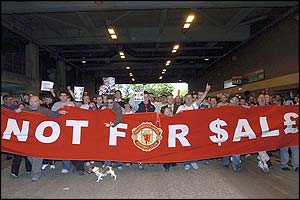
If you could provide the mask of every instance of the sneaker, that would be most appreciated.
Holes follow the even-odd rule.
[[[19,178],[18,177],[16,174],[12,173],[11,172],[11,176],[15,178]]]
[[[143,164],[139,164],[138,169],[143,170],[144,170],[144,168]]]
[[[296,167],[294,170],[294,171],[299,172],[299,167]]]
[[[126,163],[125,165],[126,167],[130,167],[131,168],[132,167],[132,163]]]
[[[53,170],[55,169],[55,165],[50,165],[50,169],[54,169]]]
[[[117,169],[119,170],[123,170],[123,167],[122,166],[118,166]]]
[[[289,171],[291,170],[287,167],[282,167],[284,168],[280,168],[285,171]]]
[[[235,166],[233,166],[233,171],[236,172],[240,172],[240,170],[241,170],[239,165]]]
[[[199,168],[198,164],[196,162],[192,162],[194,163],[191,163],[192,167],[196,170]]]
[[[39,179],[39,177],[33,177],[32,180],[34,182],[38,181]]]
[[[45,170],[47,168],[48,164],[43,164],[42,166],[42,170]]]
[[[62,173],[66,174],[67,173],[70,171],[66,169],[62,169],[61,172]]]
[[[185,165],[184,169],[186,170],[190,170],[191,166],[192,165]]]

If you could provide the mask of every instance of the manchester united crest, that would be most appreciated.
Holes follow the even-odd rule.
[[[159,128],[154,125],[150,122],[143,122],[135,128],[132,129],[132,136],[133,142],[137,147],[143,151],[151,151],[160,145],[160,142],[162,138],[162,129]]]

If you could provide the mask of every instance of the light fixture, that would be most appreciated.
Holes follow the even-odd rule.
[[[168,66],[169,66],[171,62],[172,61],[168,60],[165,65]]]
[[[209,58],[206,58],[203,60],[208,61],[209,61]]]
[[[111,27],[109,27],[108,30],[109,34],[114,35],[115,35],[115,32],[113,28]]]
[[[162,74],[165,74],[165,71],[162,71]]]
[[[162,79],[164,77],[160,76],[159,79]]]
[[[163,69],[164,72],[166,72],[166,69]]]
[[[125,68],[128,70],[131,68],[128,66]]]
[[[175,44],[177,45],[174,45],[173,50],[178,50],[179,48],[179,44]]]
[[[188,29],[190,26],[190,24],[189,23],[185,23],[183,27],[184,29]]]
[[[128,74],[131,76],[133,76],[133,74],[131,73]]]
[[[82,63],[85,64],[86,62],[86,60],[82,60]]]
[[[194,19],[195,15],[193,14],[191,14],[187,17],[186,22],[187,23],[191,23]]]
[[[179,82],[183,81],[181,80],[180,78]]]
[[[117,39],[117,35],[111,35],[112,40],[113,39]]]
[[[126,58],[125,57],[125,55],[123,51],[119,51],[119,54],[122,59]]]
[[[172,53],[176,53],[178,51],[176,50],[172,50]]]
[[[134,83],[135,79],[134,78],[131,79]]]

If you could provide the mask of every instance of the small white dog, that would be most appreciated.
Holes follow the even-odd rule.
[[[98,181],[103,180],[102,177],[105,176],[109,175],[110,174],[113,178],[114,176],[114,180],[116,180],[116,176],[117,177],[114,171],[113,167],[109,166],[104,167],[100,168],[93,165],[90,165],[87,170],[88,173],[94,172],[95,174],[98,178],[96,182],[100,182]]]

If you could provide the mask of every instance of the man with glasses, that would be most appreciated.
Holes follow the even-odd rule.
[[[115,101],[115,96],[113,95],[107,95],[107,99],[105,104],[105,108],[108,109],[110,109],[116,113],[116,118],[113,122],[105,123],[105,126],[108,127],[114,127],[118,125],[121,122],[122,118],[122,109],[118,102]],[[123,169],[122,164],[121,162],[117,162],[115,163],[118,170],[122,170]],[[111,161],[105,161],[104,164],[104,166],[111,166]]]

